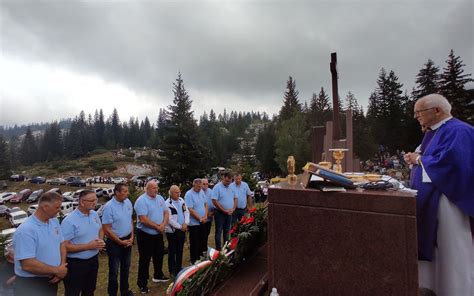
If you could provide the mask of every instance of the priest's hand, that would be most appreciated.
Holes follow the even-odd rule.
[[[416,165],[417,163],[418,165],[417,160],[420,155],[419,153],[413,152],[409,152],[404,155],[404,159],[407,164],[411,164]]]

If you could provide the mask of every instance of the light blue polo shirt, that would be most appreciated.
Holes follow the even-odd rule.
[[[215,210],[215,208],[212,201],[212,196],[213,192],[212,189],[208,188],[207,190],[203,190],[201,191],[205,194],[207,203],[208,205],[208,211],[209,213]],[[208,222],[212,220],[212,217],[209,217],[208,220]]]
[[[186,192],[185,197],[186,206],[192,209],[197,212],[198,215],[202,217],[205,215],[205,205],[207,204],[206,197],[203,191],[201,190],[198,192],[194,191],[194,189],[191,189]],[[190,226],[200,225],[201,224],[196,218],[191,215],[190,216]]]
[[[232,209],[234,204],[234,198],[236,197],[234,191],[230,185],[226,187],[224,186],[222,182],[219,182],[215,187],[214,185],[212,199],[214,199],[218,201],[222,207],[226,210]]]
[[[99,216],[95,211],[91,210],[88,215],[84,214],[77,209],[76,209],[67,216],[61,223],[61,229],[65,240],[69,240],[73,244],[86,244],[94,240],[99,238],[99,232],[102,226]],[[67,257],[69,258],[88,259],[98,254],[99,250],[95,249],[96,250],[88,250],[71,253],[68,252]]]
[[[35,258],[37,260],[45,264],[56,267],[60,265],[61,261],[60,245],[64,240],[59,222],[56,218],[49,219],[48,223],[44,223],[38,219],[35,215],[31,215],[28,219],[19,226],[13,237],[13,245],[15,254],[14,258],[15,260],[14,264],[15,274],[24,277],[42,277],[22,270],[20,260]]]
[[[121,202],[114,197],[105,204],[102,217],[102,224],[111,224],[112,232],[120,238],[128,236],[132,231],[132,220],[133,208],[132,204],[128,198]]]
[[[237,208],[242,209],[246,208],[247,206],[247,196],[251,195],[251,192],[249,187],[247,183],[243,181],[242,180],[240,185],[238,185],[234,182],[230,184],[230,185],[234,191],[238,199]]]
[[[164,217],[164,212],[168,211],[165,201],[161,195],[156,195],[156,197],[152,198],[145,193],[144,193],[136,201],[134,206],[137,216],[146,216],[153,222],[159,224],[163,223]],[[160,234],[156,229],[150,228],[141,223],[137,217],[137,228],[149,234],[153,235]]]

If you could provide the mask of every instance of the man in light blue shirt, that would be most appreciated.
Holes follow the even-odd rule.
[[[140,196],[137,200],[134,207],[137,215],[137,240],[139,256],[139,266],[137,284],[142,294],[150,293],[147,285],[149,276],[149,267],[150,259],[153,259],[154,271],[153,282],[165,282],[170,279],[162,273],[162,268],[164,252],[164,247],[163,236],[165,231],[165,227],[168,223],[169,215],[168,209],[162,196],[158,194],[158,185],[156,181],[150,181],[146,184],[145,193]]]
[[[68,270],[66,260],[66,249],[60,226],[56,217],[59,212],[61,207],[62,197],[56,193],[44,193],[39,199],[38,210],[19,226],[13,237],[13,244],[15,255],[15,272],[16,276],[15,295],[57,295],[57,283],[66,276]]]
[[[229,239],[229,233],[231,225],[232,215],[235,210],[237,206],[237,198],[233,190],[230,185],[232,180],[232,175],[229,171],[223,174],[223,180],[217,184],[213,189],[213,195],[212,197],[215,208],[215,216],[216,230],[215,235],[216,249],[220,250],[222,246],[221,240],[222,236],[225,244]]]
[[[186,205],[190,212],[189,236],[190,246],[190,260],[193,265],[200,257],[202,253],[207,251],[207,239],[205,225],[207,221],[208,207],[205,194],[201,191],[202,185],[202,179],[194,179],[192,188],[186,192],[185,197]]]
[[[79,195],[78,208],[69,214],[61,223],[61,227],[67,252],[67,260],[69,272],[67,277],[64,279],[65,295],[93,295],[96,288],[97,275],[99,266],[98,254],[100,249],[104,249],[105,245],[103,238],[102,224],[98,215],[93,209],[97,203],[97,197],[94,190],[85,189]]]
[[[212,226],[212,222],[214,218],[215,213],[215,209],[214,205],[212,201],[213,190],[209,188],[209,183],[208,179],[204,178],[203,180],[202,178],[202,191],[204,192],[208,206],[208,219],[206,223],[205,222],[206,236],[206,240],[207,242]]]
[[[107,252],[109,260],[108,291],[108,296],[116,296],[119,288],[117,278],[120,269],[120,294],[123,296],[129,296],[133,295],[129,288],[129,273],[131,262],[131,252],[134,239],[132,215],[133,215],[133,206],[131,202],[128,198],[129,192],[127,184],[123,183],[115,184],[114,191],[114,195],[111,200],[105,204],[102,219],[102,225],[104,234],[107,238],[106,242]]]
[[[237,207],[233,214],[232,219],[232,224],[239,220],[244,216],[246,211],[252,206],[252,198],[250,189],[247,183],[242,180],[242,176],[239,172],[234,175],[234,182],[230,186],[234,191],[238,199]]]

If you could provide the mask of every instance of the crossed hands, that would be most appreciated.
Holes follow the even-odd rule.
[[[57,283],[61,280],[66,276],[68,271],[67,267],[67,263],[64,263],[57,267],[56,266],[55,272],[51,278],[49,282],[55,284],[53,283]]]

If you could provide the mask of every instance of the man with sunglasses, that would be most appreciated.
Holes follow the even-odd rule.
[[[416,103],[414,109],[414,116],[426,131],[419,152],[408,153],[403,157],[407,163],[413,165],[412,180],[412,188],[417,189],[417,217],[419,268],[419,286],[433,290],[438,295],[473,295],[474,289],[473,273],[474,268],[473,239],[471,231],[470,218],[474,217],[473,181],[474,177],[474,130],[472,126],[452,117],[451,112],[451,106],[445,97],[437,94],[432,94],[419,99]]]
[[[101,221],[97,213],[94,209],[97,203],[97,198],[95,191],[86,189],[79,194],[78,208],[69,214],[62,222],[61,227],[67,252],[68,274],[64,280],[65,296],[82,295],[93,295],[96,288],[97,276],[99,265],[98,255],[99,251],[105,247],[105,243],[103,239],[103,234]]]

